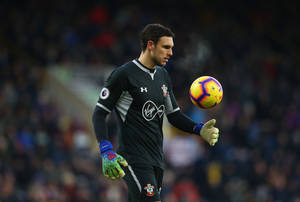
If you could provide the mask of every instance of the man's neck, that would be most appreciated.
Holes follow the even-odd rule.
[[[146,67],[150,69],[155,69],[155,63],[152,61],[150,56],[148,54],[150,53],[145,52],[141,52],[141,53],[138,59],[140,63],[141,63]]]

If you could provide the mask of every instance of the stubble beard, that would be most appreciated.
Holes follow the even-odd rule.
[[[154,57],[153,56],[153,61],[156,67],[157,66],[164,66],[161,61]]]

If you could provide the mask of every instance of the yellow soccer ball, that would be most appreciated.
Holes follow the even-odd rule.
[[[191,99],[192,103],[198,107],[206,109],[211,108],[215,106],[220,103],[223,97],[223,89],[219,81],[214,78],[210,76],[202,76],[198,78],[191,84],[191,85],[189,93],[190,101]]]

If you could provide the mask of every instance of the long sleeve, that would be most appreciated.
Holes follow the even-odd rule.
[[[183,113],[179,110],[175,112],[168,115],[167,116],[169,122],[175,127],[185,132],[192,133],[194,133],[194,129],[197,124],[188,117]]]
[[[107,125],[105,120],[108,113],[108,112],[101,108],[97,106],[96,106],[94,110],[94,112],[92,118],[93,125],[95,134],[98,141],[99,142],[102,140],[107,140],[109,139],[107,129]]]

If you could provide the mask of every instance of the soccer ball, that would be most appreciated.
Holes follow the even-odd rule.
[[[208,109],[206,108],[211,108],[215,106],[221,102],[223,95],[223,89],[220,83],[214,78],[210,76],[202,76],[198,78],[192,83],[192,84],[190,88],[189,95],[190,99],[194,105],[198,107]]]

